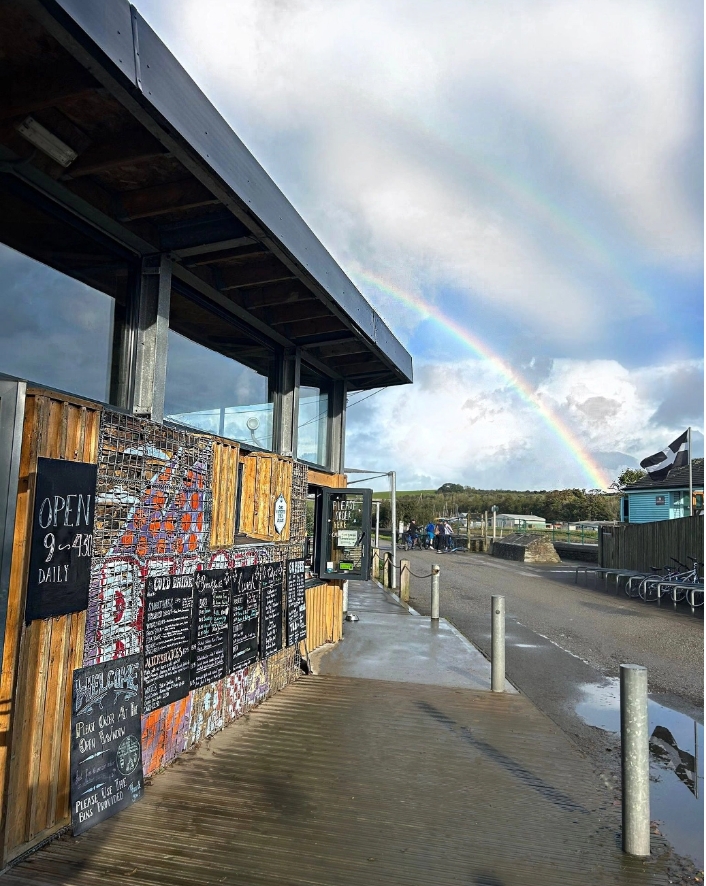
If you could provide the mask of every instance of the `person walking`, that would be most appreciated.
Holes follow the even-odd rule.
[[[433,521],[430,520],[425,528],[427,539],[426,547],[429,549],[433,548],[434,541],[435,527]]]
[[[450,552],[453,546],[452,539],[453,541],[453,529],[449,522],[445,521],[443,525],[444,533],[445,551]]]

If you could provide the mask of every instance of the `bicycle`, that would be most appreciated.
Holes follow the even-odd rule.
[[[649,591],[653,586],[657,592],[654,600],[659,604],[663,595],[671,594],[673,603],[681,602],[687,598],[690,587],[701,583],[698,566],[704,566],[694,557],[686,555],[692,562],[692,568],[688,567],[675,558],[670,558],[682,571],[674,567],[650,567],[654,574],[646,576],[638,586],[638,594],[645,602],[650,602]],[[664,591],[660,589],[658,585],[670,582],[671,590]]]

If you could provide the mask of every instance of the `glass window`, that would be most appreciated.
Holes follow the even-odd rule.
[[[114,298],[0,243],[0,372],[30,380],[43,385],[101,401],[109,400],[115,302]]]
[[[302,363],[299,393],[299,404],[297,446],[297,459],[325,467],[327,460],[329,399],[328,386],[325,380],[319,378]]]
[[[270,381],[274,365],[274,351],[251,339],[246,332],[179,292],[172,292],[165,401],[165,419],[233,439],[257,448],[272,450],[273,407]]]

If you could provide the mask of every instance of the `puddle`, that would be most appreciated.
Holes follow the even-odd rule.
[[[648,699],[648,709],[650,740],[650,786],[651,818],[660,822],[660,830],[679,854],[692,858],[701,870],[704,865],[704,809],[703,802],[704,726],[688,716]],[[619,679],[612,678],[605,687],[591,684],[580,687],[585,697],[576,707],[577,714],[589,725],[616,733],[620,732]]]

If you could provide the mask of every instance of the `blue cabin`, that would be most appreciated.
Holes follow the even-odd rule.
[[[625,487],[621,503],[621,522],[638,523],[652,522],[689,516],[689,470],[687,466],[673,470],[664,480],[658,481],[645,477],[635,483]],[[703,509],[704,474],[704,459],[693,459],[692,464],[693,514],[701,513]]]

